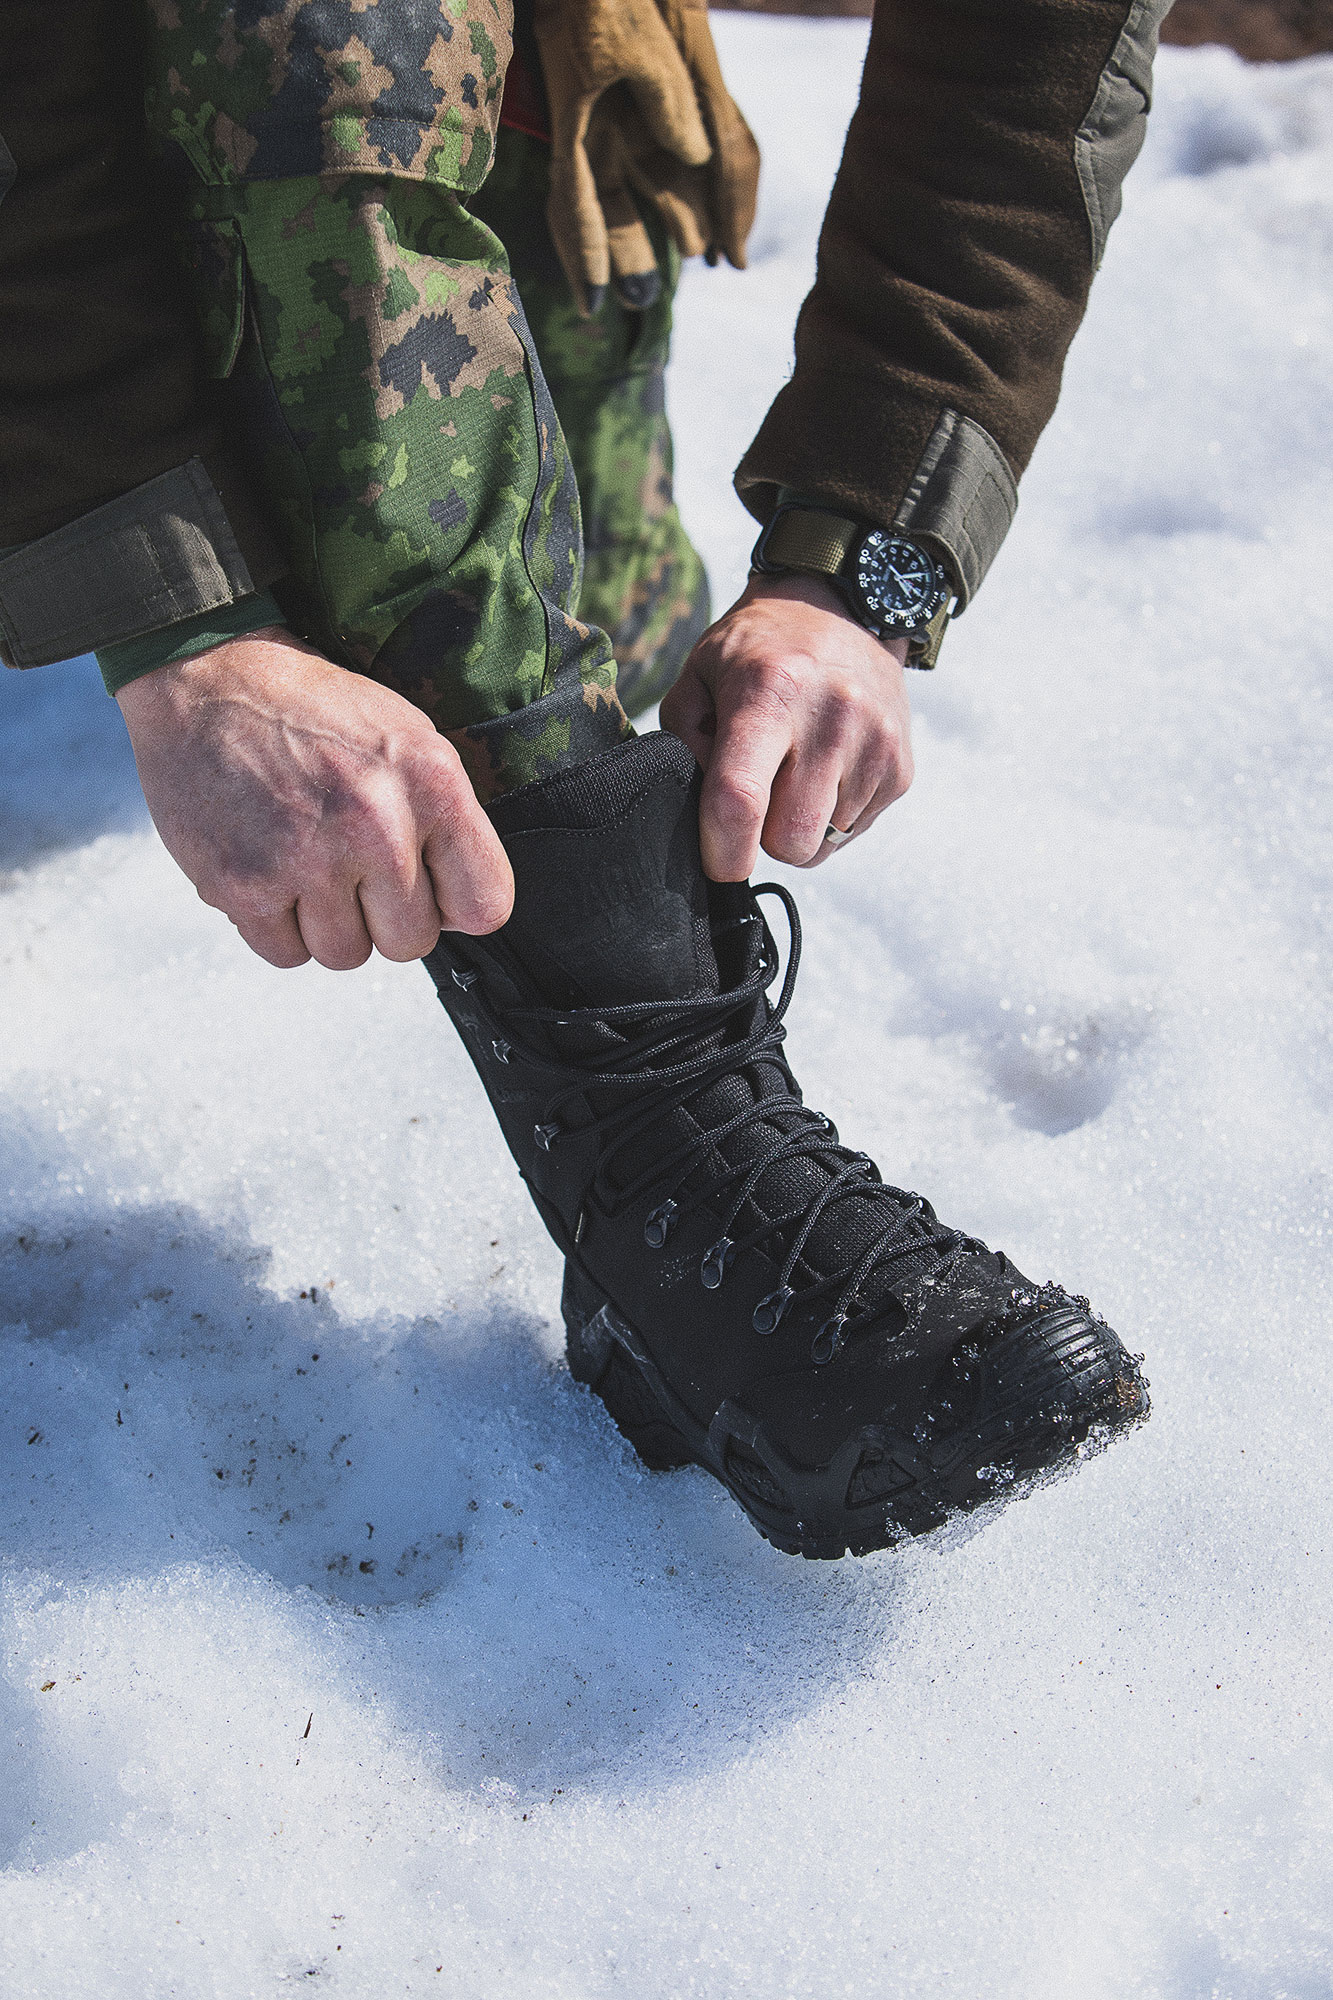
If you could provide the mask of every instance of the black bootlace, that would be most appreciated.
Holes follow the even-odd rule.
[[[754,1309],[752,1324],[760,1335],[775,1333],[797,1293],[796,1278],[804,1250],[820,1219],[841,1199],[874,1200],[883,1210],[883,1224],[858,1260],[822,1277],[807,1266],[810,1281],[799,1286],[805,1303],[832,1293],[834,1306],[813,1339],[810,1358],[819,1365],[833,1360],[850,1334],[871,1323],[875,1308],[862,1292],[871,1280],[908,1276],[926,1262],[940,1279],[963,1252],[985,1246],[941,1224],[922,1196],[884,1184],[870,1157],[842,1146],[832,1121],[803,1104],[781,1048],[800,961],[801,931],[794,899],[782,885],[764,883],[753,893],[778,897],[789,923],[790,949],[778,999],[756,1008],[780,970],[777,945],[765,920],[754,912],[713,926],[715,938],[757,922],[763,937],[753,971],[740,984],[715,994],[593,1008],[532,1005],[493,1010],[475,973],[454,971],[453,980],[471,994],[495,1035],[491,1049],[500,1062],[524,1061],[567,1080],[549,1100],[533,1134],[538,1147],[549,1152],[567,1136],[601,1136],[596,1174],[613,1193],[609,1212],[619,1212],[675,1171],[673,1190],[649,1212],[644,1231],[648,1248],[661,1249],[683,1217],[733,1191],[721,1232],[702,1257],[699,1280],[708,1289],[719,1288],[735,1258],[775,1237],[786,1244],[778,1284]],[[717,1081],[765,1060],[777,1064],[791,1086],[792,1096],[764,1096],[717,1124],[703,1124],[623,1185],[610,1177],[614,1159],[668,1110],[687,1109]],[[730,1233],[771,1168],[799,1157],[820,1158],[829,1175],[819,1192],[735,1238]],[[569,1060],[551,1056],[550,1033],[586,1026],[621,1036],[619,1047]],[[732,1166],[721,1157],[721,1144],[753,1124],[773,1125],[770,1142],[752,1158]],[[571,1100],[629,1087],[634,1095],[566,1128],[560,1117]],[[718,1169],[686,1196],[683,1189],[710,1154],[719,1157]],[[744,1033],[728,1041],[726,1028],[748,1014],[756,1017]],[[543,1046],[525,1041],[525,1024],[547,1032]]]

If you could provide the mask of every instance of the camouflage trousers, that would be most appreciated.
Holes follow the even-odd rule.
[[[490,176],[468,203],[504,243],[544,373],[564,431],[581,498],[585,561],[579,613],[609,633],[618,666],[618,691],[629,715],[638,715],[667,690],[709,619],[709,584],[701,561],[684,531],[673,497],[673,446],[665,408],[665,383],[679,255],[654,212],[645,217],[663,284],[658,302],[644,312],[628,312],[611,293],[590,321],[577,314],[545,221],[550,152],[542,142],[502,127]]]
[[[274,590],[291,625],[332,657],[403,693],[458,744],[480,796],[488,797],[594,753],[628,733],[628,717],[664,691],[707,618],[707,583],[671,501],[671,445],[662,396],[671,302],[632,316],[611,298],[591,323],[575,315],[545,229],[545,147],[503,130],[488,183],[469,198],[429,181],[363,173],[254,179],[205,186],[191,176],[183,201],[200,321],[232,436],[267,507],[289,570]],[[585,573],[579,491],[590,533]]]

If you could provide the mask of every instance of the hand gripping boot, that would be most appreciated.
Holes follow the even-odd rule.
[[[805,1106],[781,1049],[800,947],[795,905],[779,887],[792,938],[777,1003],[767,998],[780,973],[778,949],[749,885],[710,885],[699,864],[697,767],[674,737],[644,736],[496,801],[489,810],[513,864],[517,898],[510,923],[487,939],[446,932],[426,964],[480,1074],[533,1199],[567,1261],[563,1305],[572,1373],[593,1387],[650,1467],[700,1463],[725,1485],[762,1534],[785,1552],[829,1558],[881,1548],[1062,1470],[1148,1415],[1146,1388],[1136,1362],[1085,1301],[1028,1281],[1004,1256],[940,1222],[922,1197],[885,1185],[869,1158],[842,1145],[830,1121]]]

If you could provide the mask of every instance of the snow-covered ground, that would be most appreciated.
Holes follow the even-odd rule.
[[[194,898],[146,827],[118,717],[86,663],[0,680],[3,1038],[0,1042],[0,1484],[4,1505],[0,1981],[5,2000],[248,1999],[296,1982],[360,1999],[545,2000],[835,2000],[1310,2000],[1333,1993],[1333,1772],[1329,1605],[1329,614],[1333,401],[1333,60],[1252,72],[1221,52],[1166,52],[1155,125],[1003,560],[917,699],[919,782],[873,835],[800,884],[809,945],[792,1046],[811,1097],[940,1210],[1092,1297],[1148,1360],[1156,1413],[1146,1431],[962,1544],[818,1566],[775,1554],[702,1473],[645,1474],[560,1361],[557,1257],[536,1229],[472,1075],[417,968],[272,973]],[[673,390],[686,514],[706,539],[720,596],[741,573],[752,532],[726,480],[781,374],[863,48],[864,26],[722,17],[723,50],[769,159],[753,271],[687,277]]]

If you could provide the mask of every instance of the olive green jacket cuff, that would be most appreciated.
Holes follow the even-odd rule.
[[[182,653],[182,646],[203,632],[231,636],[281,618],[266,589],[282,568],[261,524],[244,509],[229,511],[207,467],[196,457],[35,540],[0,555],[0,658],[13,667],[37,667],[95,649],[117,685]],[[190,652],[219,641],[215,636],[189,645]]]

